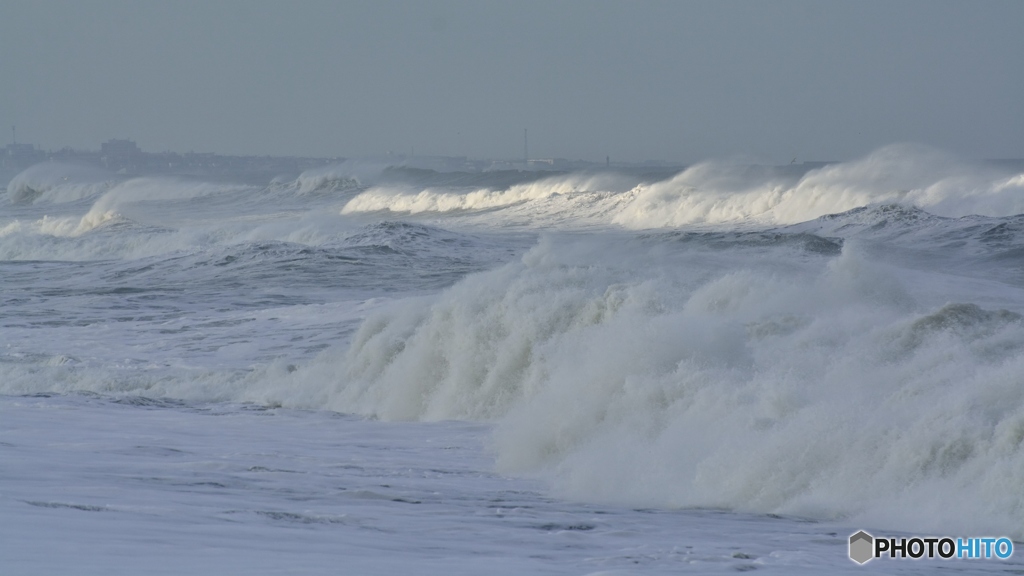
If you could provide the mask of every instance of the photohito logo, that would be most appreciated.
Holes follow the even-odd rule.
[[[1006,537],[986,537],[964,538],[941,537],[877,538],[864,531],[859,531],[849,537],[849,558],[862,565],[874,558],[881,558],[885,553],[890,558],[904,558],[977,559],[988,558],[1009,559],[1013,552],[1013,541]]]

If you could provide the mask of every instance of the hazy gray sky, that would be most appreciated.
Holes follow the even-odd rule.
[[[418,1],[414,2],[214,1],[0,1],[0,124],[18,126],[18,139],[45,147],[94,148],[111,137],[134,138],[144,150],[215,151],[221,153],[342,156],[400,153],[521,157],[523,128],[529,128],[531,157],[686,161],[742,154],[775,161],[851,158],[888,143],[910,141],[933,145],[971,157],[1024,157],[1024,1],[683,2]]]

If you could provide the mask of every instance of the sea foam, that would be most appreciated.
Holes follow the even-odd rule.
[[[638,183],[622,175],[592,174],[559,175],[506,189],[442,190],[401,187],[372,187],[348,201],[341,214],[383,211],[406,213],[482,212],[474,218],[490,224],[514,223],[540,227],[614,225],[633,230],[694,225],[750,224],[757,225],[793,224],[869,205],[892,203],[924,209],[935,215],[954,217],[970,215],[1009,216],[1024,212],[1024,176],[983,164],[964,161],[934,149],[913,145],[890,145],[855,161],[825,165],[798,177],[771,168],[716,161],[697,163],[669,179]],[[497,213],[485,212],[497,208],[505,209]]]
[[[1024,242],[1022,175],[912,147],[894,145],[854,162],[824,166],[804,174],[718,162],[700,163],[668,179],[648,181],[633,175],[563,174],[505,188],[459,188],[376,181],[345,166],[314,171],[264,188],[172,178],[144,178],[42,187],[48,168],[23,172],[0,228],[7,336],[0,367],[0,393],[76,392],[327,409],[389,420],[471,420],[494,425],[493,449],[500,471],[546,477],[557,493],[578,500],[623,502],[634,506],[709,507],[830,518],[907,530],[1003,533],[1023,537],[1024,437],[1024,284],[1019,265]]]
[[[852,242],[822,266],[798,266],[786,274],[750,267],[716,273],[641,273],[657,250],[625,267],[612,246],[564,246],[550,240],[543,242],[518,262],[468,278],[431,301],[408,301],[367,318],[342,358],[321,357],[317,378],[336,370],[337,389],[329,403],[336,409],[388,419],[464,419],[496,422],[494,446],[501,471],[545,474],[563,496],[649,506],[708,507],[836,518],[906,529],[995,531],[1019,536],[1024,500],[1016,487],[1024,480],[1024,353],[1024,330],[1019,309],[987,309],[966,300],[944,304],[919,301],[894,269],[870,261]],[[693,254],[674,260],[678,266],[693,265],[704,256]]]

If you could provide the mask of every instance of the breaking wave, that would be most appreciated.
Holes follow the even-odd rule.
[[[631,265],[623,265],[614,246],[564,245],[547,239],[520,260],[493,271],[471,276],[432,300],[407,301],[370,316],[358,330],[342,359],[329,352],[291,377],[298,383],[331,380],[339,384],[327,403],[336,409],[388,419],[465,419],[497,422],[495,448],[502,471],[542,473],[567,497],[654,506],[709,507],[847,519],[907,529],[974,529],[1022,534],[1024,465],[1024,329],[1019,311],[986,308],[970,302],[927,304],[917,301],[893,269],[873,263],[850,243],[821,267],[798,268],[786,274],[748,268],[718,273],[637,273],[665,253],[632,251]],[[692,254],[672,261],[684,269],[702,258]]]
[[[924,209],[936,215],[954,217],[970,215],[1007,216],[1024,212],[1024,175],[1003,173],[993,168],[968,164],[940,152],[916,146],[894,145],[882,149],[858,161],[829,165],[811,171],[795,182],[768,176],[748,177],[734,166],[711,163],[698,164],[669,180],[643,187],[615,218],[615,222],[631,228],[663,227],[702,223],[722,223],[752,220],[772,224],[792,224],[873,204],[896,203]]]
[[[1011,174],[986,165],[968,163],[927,147],[894,144],[879,150],[860,160],[817,168],[796,179],[777,169],[718,162],[699,163],[666,180],[636,183],[625,176],[577,174],[553,177],[500,190],[484,188],[469,191],[375,187],[358,194],[343,207],[342,214],[383,211],[407,213],[484,211],[505,208],[501,213],[478,216],[488,223],[513,222],[541,227],[559,225],[615,225],[634,230],[695,225],[747,224],[766,225],[793,224],[870,205],[895,204],[920,208],[936,215],[954,217],[970,215],[1007,216],[1024,213],[1024,174]]]
[[[449,189],[412,191],[405,189],[378,187],[365,191],[348,202],[342,210],[342,214],[381,211],[417,213],[426,212],[446,212],[464,210],[481,210],[506,207],[526,202],[547,199],[553,196],[564,196],[592,192],[620,192],[629,188],[623,185],[627,180],[623,177],[609,174],[594,175],[574,174],[543,179],[532,182],[513,185],[506,190],[478,189],[462,192]]]
[[[73,164],[44,163],[33,166],[16,175],[7,185],[7,199],[12,204],[57,204],[74,202],[99,196],[116,183],[109,174],[97,168]]]
[[[376,181],[387,167],[386,164],[348,160],[339,164],[308,170],[299,175],[294,182],[294,186],[300,194],[345,191],[358,188],[363,185]]]

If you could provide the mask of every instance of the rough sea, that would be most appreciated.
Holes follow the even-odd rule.
[[[352,162],[261,182],[229,177],[123,176],[81,166],[40,164],[12,177],[0,202],[0,574],[670,574],[977,573],[1024,572],[1024,543],[1009,560],[876,560],[862,568],[847,558],[848,537],[859,529],[888,536],[1024,536],[1024,173],[1005,165],[968,161],[931,149],[897,144],[852,161],[801,172],[732,162],[703,162],[674,175],[615,170],[567,174],[441,174]]]

